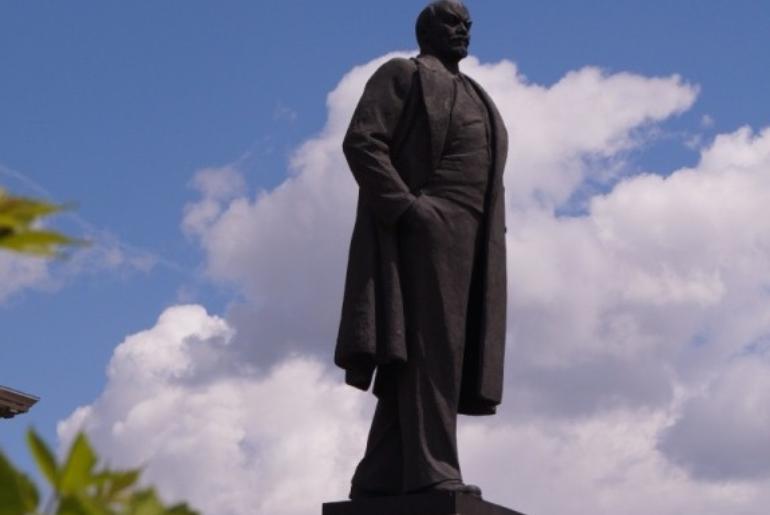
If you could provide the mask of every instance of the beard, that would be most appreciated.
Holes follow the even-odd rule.
[[[458,62],[468,56],[468,39],[463,38],[459,38],[455,41],[450,40],[436,41],[433,47],[435,55],[442,59],[454,62]]]

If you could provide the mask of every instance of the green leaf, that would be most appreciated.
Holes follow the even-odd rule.
[[[107,494],[111,498],[129,488],[135,485],[139,478],[141,471],[137,469],[137,470],[116,471],[108,473],[110,481]]]
[[[44,217],[65,209],[69,207],[29,198],[10,196],[0,188],[0,248],[12,251],[47,257],[56,256],[61,247],[87,244],[83,241],[71,238],[53,231],[40,230],[35,228],[35,223]]]
[[[99,502],[82,493],[76,493],[65,497],[61,499],[56,515],[113,515],[113,513],[107,505]]]
[[[73,497],[67,497],[59,501],[58,509],[55,511],[56,515],[87,515],[87,511],[81,505],[77,499]]]
[[[126,470],[120,471],[102,470],[93,476],[92,484],[95,488],[90,492],[93,498],[98,499],[106,503],[119,503],[124,501],[130,497],[132,488],[138,480],[141,472],[140,470]]]
[[[60,472],[58,490],[62,495],[66,495],[84,490],[91,485],[94,478],[92,471],[97,461],[97,457],[84,433],[80,432],[76,437],[69,452],[69,456]]]
[[[171,507],[166,510],[165,515],[200,515],[197,511],[193,510],[185,503],[181,503]]]
[[[158,498],[154,489],[146,489],[135,493],[130,500],[129,503],[130,508],[129,513],[133,515],[163,515],[166,511]]]
[[[36,220],[43,217],[65,209],[65,207],[47,202],[29,198],[9,196],[0,190],[0,225],[14,227],[22,227],[27,226]]]
[[[86,435],[82,432],[77,435],[70,448],[65,464],[59,467],[51,450],[35,431],[30,429],[27,435],[28,445],[42,473],[54,487],[50,508],[55,509],[55,515],[200,515],[183,502],[166,508],[153,488],[135,490],[141,470],[95,470],[98,459]],[[14,467],[0,451],[0,515],[36,515],[39,498],[35,485],[23,474]]]
[[[35,486],[26,475],[16,470],[11,463],[1,451],[0,453],[0,515],[22,515],[30,513],[34,513],[39,501],[39,496]]]
[[[59,470],[54,455],[46,444],[34,430],[30,429],[27,434],[27,440],[28,446],[37,464],[39,469],[54,489],[58,482]]]
[[[39,230],[24,230],[9,234],[0,238],[0,246],[14,251],[42,256],[55,256],[60,247],[64,246],[85,245],[85,241],[73,239],[53,231]]]

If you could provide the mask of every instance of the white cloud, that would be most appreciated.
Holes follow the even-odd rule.
[[[248,305],[234,306],[229,317],[240,327],[252,325],[266,340],[296,350],[312,350],[325,356],[336,331],[348,242],[355,209],[356,188],[340,150],[342,138],[364,83],[379,64],[396,54],[390,54],[350,71],[327,98],[328,122],[319,135],[302,145],[292,158],[290,177],[272,192],[260,191],[254,198],[214,199],[204,192],[201,199],[187,206],[183,227],[199,237],[207,256],[206,267],[211,278],[236,285],[248,298]],[[510,207],[554,206],[568,199],[589,171],[588,161],[598,158],[610,158],[632,145],[638,128],[686,109],[694,100],[696,90],[676,77],[652,79],[628,74],[605,75],[593,67],[574,72],[549,88],[527,83],[512,63],[506,61],[486,66],[471,57],[465,64],[466,71],[485,85],[505,116],[511,137],[511,153],[506,177]],[[247,354],[258,360],[276,358],[274,349],[236,342]]]
[[[580,405],[594,410],[611,404],[656,405],[671,399],[678,382],[698,390],[725,366],[730,357],[770,332],[770,291],[767,287],[770,274],[770,217],[766,214],[770,192],[770,130],[756,135],[746,129],[718,137],[695,168],[679,170],[666,177],[643,175],[626,178],[605,195],[593,197],[585,217],[559,218],[545,211],[510,217],[509,236],[510,325],[515,356],[509,376],[513,398],[523,407],[545,407],[557,414],[573,414]]]
[[[467,479],[481,484],[493,499],[532,513],[679,513],[759,515],[769,500],[766,461],[747,459],[768,452],[760,434],[767,418],[752,416],[767,402],[767,366],[756,346],[770,334],[769,298],[770,230],[770,129],[756,134],[747,128],[717,137],[694,168],[632,175],[622,161],[668,118],[688,109],[698,90],[677,77],[651,78],[625,73],[608,75],[592,67],[572,72],[550,87],[528,83],[511,63],[483,64],[468,58],[464,70],[480,81],[495,99],[509,127],[511,149],[506,178],[508,201],[509,342],[506,399],[497,418],[466,423],[462,440]],[[127,463],[149,460],[148,474],[168,495],[189,497],[212,513],[309,513],[321,500],[342,496],[365,437],[367,398],[342,385],[339,374],[327,376],[338,318],[347,248],[354,213],[355,185],[340,152],[340,141],[365,81],[386,56],[349,72],[327,99],[328,121],[322,132],[296,150],[287,179],[275,189],[247,196],[236,166],[199,172],[194,182],[202,197],[186,207],[183,228],[206,252],[205,270],[212,280],[233,285],[244,299],[230,308],[225,321],[208,316],[198,307],[175,308],[165,313],[155,328],[130,338],[117,348],[105,393],[62,425],[62,436],[83,422],[107,454]],[[578,216],[558,216],[558,212],[582,194],[584,205]],[[730,413],[731,422],[712,432],[720,413]],[[602,192],[585,189],[590,184],[602,184]]]
[[[206,168],[198,171],[192,181],[192,187],[201,194],[202,199],[194,204],[186,206],[183,223],[183,230],[190,236],[204,236],[207,229],[221,214],[222,203],[229,201],[242,195],[245,189],[245,181],[234,166],[226,166],[219,168]]]
[[[758,478],[770,478],[770,390],[770,355],[765,348],[765,355],[753,353],[734,359],[703,394],[694,396],[684,404],[680,418],[662,434],[660,448],[676,462],[682,465],[696,477],[714,481],[747,480]]]
[[[510,210],[518,210],[534,206],[552,209],[566,202],[585,179],[609,179],[601,176],[612,172],[612,166],[603,160],[620,158],[619,152],[635,147],[644,140],[642,130],[654,123],[690,108],[697,94],[697,88],[683,83],[680,77],[650,78],[628,73],[607,74],[592,66],[568,73],[554,85],[546,87],[529,83],[521,76],[513,63],[481,64],[475,59],[469,59],[464,69],[481,83],[494,99],[504,118],[509,131],[509,159],[505,177]]]
[[[737,482],[703,483],[691,478],[681,470],[671,465],[656,448],[656,436],[670,418],[665,411],[617,411],[568,424],[556,424],[546,421],[484,424],[470,423],[461,431],[460,440],[464,461],[464,475],[468,481],[482,483],[488,499],[526,513],[561,514],[581,515],[586,513],[636,515],[655,513],[667,514],[696,513],[700,515],[759,515],[767,509],[769,482],[751,484]]]
[[[47,263],[44,259],[26,256],[16,255],[4,250],[0,250],[0,302],[3,302],[11,296],[25,289],[33,287],[43,287],[48,282],[49,276]]]
[[[58,426],[59,438],[65,445],[81,427],[88,432],[104,459],[115,466],[144,466],[143,480],[156,485],[168,500],[186,499],[205,513],[221,515],[255,513],[277,515],[301,515],[319,510],[321,502],[344,498],[352,468],[362,452],[370,411],[369,398],[346,387],[317,360],[290,356],[260,376],[246,370],[211,375],[211,368],[222,369],[213,359],[230,343],[234,330],[221,318],[210,315],[199,305],[169,307],[152,328],[127,337],[116,349],[110,364],[106,389],[96,401],[77,410]],[[672,423],[672,410],[616,410],[567,424],[541,419],[462,419],[459,436],[465,479],[483,485],[487,499],[530,513],[621,513],[632,515],[648,513],[675,514],[688,510],[701,515],[759,515],[770,499],[767,481],[702,483],[670,463],[656,447],[659,433]],[[762,409],[767,404],[760,391],[744,406]]]
[[[207,513],[221,515],[255,513],[297,515],[317,510],[323,501],[346,495],[346,477],[362,450],[366,432],[366,395],[353,395],[317,361],[293,356],[260,376],[246,370],[228,370],[226,374],[211,373],[224,370],[217,361],[221,348],[229,345],[233,330],[223,319],[208,315],[200,305],[185,305],[166,309],[153,328],[129,336],[116,348],[108,369],[108,382],[104,392],[94,403],[80,408],[58,426],[60,440],[66,444],[80,427],[85,429],[108,462],[118,466],[146,466],[143,479],[158,486],[168,500],[186,499]]]

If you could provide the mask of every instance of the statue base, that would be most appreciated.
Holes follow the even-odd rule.
[[[519,512],[508,509],[467,494],[451,492],[433,492],[424,494],[372,498],[341,502],[324,503],[322,515],[524,515]]]

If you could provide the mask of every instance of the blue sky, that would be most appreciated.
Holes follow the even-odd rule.
[[[181,230],[186,208],[201,198],[191,185],[198,170],[233,166],[245,181],[248,200],[283,184],[290,172],[289,162],[303,143],[318,135],[328,121],[327,96],[350,70],[389,52],[414,49],[412,23],[423,2],[396,0],[388,2],[288,2],[139,1],[135,2],[3,2],[0,12],[0,185],[13,192],[78,203],[74,213],[59,216],[54,225],[71,234],[91,238],[94,247],[67,261],[49,264],[44,275],[0,298],[0,383],[39,395],[43,400],[27,415],[0,423],[0,447],[22,466],[30,467],[23,444],[23,432],[32,424],[53,442],[57,423],[101,395],[106,383],[105,370],[116,346],[129,335],[150,328],[165,308],[182,303],[196,303],[236,324],[232,305],[253,303],[258,296],[212,270],[212,253],[198,233]],[[695,167],[716,134],[730,134],[746,124],[757,131],[770,124],[767,85],[770,81],[770,4],[758,0],[548,1],[467,1],[475,23],[471,51],[482,63],[515,62],[523,83],[548,88],[570,72],[594,65],[609,75],[626,72],[642,77],[678,76],[698,93],[691,106],[681,106],[654,120],[643,140],[622,150],[623,177],[649,171],[665,176],[683,167]],[[269,304],[273,292],[262,291]],[[317,348],[307,355],[322,357]]]

